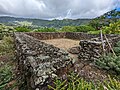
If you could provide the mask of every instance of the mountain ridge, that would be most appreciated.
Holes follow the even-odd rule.
[[[22,17],[24,18],[19,17],[7,16],[0,16],[0,23],[4,23],[2,24],[13,26],[11,25],[15,26],[13,25],[17,25],[19,24],[15,21],[22,22],[26,21],[28,22],[32,22],[32,25],[43,27],[51,27],[60,28],[64,26],[75,26],[84,25],[88,24],[91,20],[99,20],[99,22],[103,22],[106,23],[110,21],[111,23],[112,19],[120,19],[120,8],[116,8],[116,9],[110,11],[96,18],[92,19],[66,19],[60,20],[56,19],[50,20],[41,19],[33,18],[26,18]]]
[[[18,18],[14,17],[4,16],[0,16],[0,23],[3,23],[9,25],[13,25],[17,24],[16,21],[23,22],[23,21],[32,22],[33,25],[35,25],[43,27],[55,27],[70,26],[76,26],[86,24],[92,19],[69,19],[57,20],[59,19],[49,20],[38,19],[26,18],[20,18],[16,17]]]

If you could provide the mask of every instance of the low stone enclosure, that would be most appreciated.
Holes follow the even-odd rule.
[[[97,79],[97,76],[101,78],[102,79],[106,78],[105,77],[103,73],[98,75],[96,69],[96,73],[92,71],[92,67],[88,65],[89,60],[91,62],[95,60],[101,56],[103,52],[102,45],[102,43],[100,39],[100,35],[93,35],[82,33],[73,33],[69,32],[67,33],[14,33],[15,44],[16,52],[16,57],[18,68],[20,78],[22,82],[26,83],[27,87],[26,86],[26,90],[48,90],[47,85],[51,83],[54,78],[58,77],[64,79],[66,78],[66,74],[70,71],[73,71],[79,73],[80,76],[84,77],[84,76],[88,78],[86,79],[93,79],[93,78]],[[48,43],[44,41],[48,40],[57,39],[57,40],[62,39],[60,38],[65,39],[79,40],[80,43],[75,47],[65,50]],[[120,41],[120,36],[118,35],[107,35],[107,37],[111,46],[114,46],[117,41]],[[106,52],[112,51],[109,49],[109,45],[108,45],[106,40],[104,37],[105,48]],[[99,69],[98,72],[100,72]],[[85,62],[87,63],[82,63]],[[91,75],[92,72],[92,77]],[[72,56],[73,54],[73,58]]]

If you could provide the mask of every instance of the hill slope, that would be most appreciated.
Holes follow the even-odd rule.
[[[3,23],[7,25],[12,25],[19,24],[15,21],[20,21],[18,22],[25,21],[32,22],[33,26],[34,25],[45,27],[56,27],[69,26],[67,25],[74,26],[78,26],[79,25],[88,23],[90,20],[91,19],[78,19],[74,20],[70,19],[56,20],[57,19],[53,20],[50,20],[52,21],[48,20],[37,19],[23,18],[17,18],[13,17],[3,16],[4,17],[0,17],[0,23]]]

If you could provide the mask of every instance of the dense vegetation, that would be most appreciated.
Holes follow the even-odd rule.
[[[28,26],[24,25],[15,27],[16,28],[12,31],[19,32],[83,32],[91,34],[100,34],[100,33],[102,29],[103,34],[119,34],[120,32],[120,20],[115,21],[117,22],[111,23],[108,25],[104,25],[100,28],[99,29],[99,24],[94,24],[94,26],[92,22],[92,24],[90,23],[87,25],[73,26],[62,26],[64,27],[57,29],[59,28],[55,28],[51,27],[52,28],[45,27],[41,27],[34,29],[30,27],[32,26]]]
[[[101,27],[100,30],[99,30],[91,31],[87,33],[94,34],[100,34],[100,31],[101,29],[104,35],[105,34],[119,34],[120,32],[120,20],[117,21],[113,23],[108,24],[110,25],[105,25]]]
[[[116,55],[111,54],[113,53],[106,54],[108,55],[103,55],[100,59],[96,60],[95,64],[100,68],[104,69],[115,72],[117,75],[120,75],[120,42],[118,42],[114,48],[113,48],[116,54]]]
[[[16,81],[15,80],[15,70],[14,72],[15,68],[15,64],[14,55],[14,51],[13,38],[7,35],[8,36],[4,35],[5,36],[1,39],[3,40],[0,40],[0,90],[15,90],[17,85]]]
[[[116,78],[112,78],[109,76],[108,75],[109,79],[104,81],[105,82],[96,82],[96,84],[92,82],[93,81],[88,82],[81,78],[79,78],[79,76],[73,73],[72,72],[69,76],[68,74],[68,79],[64,81],[60,80],[61,79],[56,79],[54,83],[56,85],[52,86],[49,85],[48,87],[52,90],[120,90],[120,82],[115,79]]]

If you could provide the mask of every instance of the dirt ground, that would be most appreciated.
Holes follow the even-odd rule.
[[[74,47],[79,46],[79,44],[80,40],[76,40],[68,39],[53,39],[49,40],[42,40],[40,41],[44,42],[48,44],[51,44],[57,47],[62,49],[67,50],[70,48]]]

